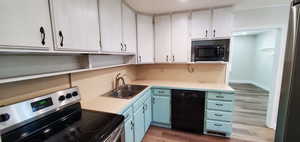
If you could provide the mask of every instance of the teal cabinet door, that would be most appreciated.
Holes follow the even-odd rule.
[[[152,119],[152,99],[150,96],[145,102],[144,106],[145,108],[145,132],[147,131],[150,126]]]
[[[145,132],[144,123],[145,125],[144,121],[145,123],[144,118],[144,107],[139,107],[141,108],[137,109],[138,110],[134,112],[134,130],[135,142],[141,142],[144,136]]]
[[[125,122],[125,127],[124,125],[125,129],[125,142],[134,142],[134,129],[133,122],[132,118],[130,119]]]
[[[158,123],[169,124],[170,124],[170,114],[171,116],[170,110],[171,112],[170,107],[170,97],[166,96],[153,96],[153,121]]]

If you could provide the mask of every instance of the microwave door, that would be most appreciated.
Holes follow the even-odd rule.
[[[196,53],[195,54],[195,61],[216,61],[218,60],[220,56],[220,52],[217,48],[211,47],[203,47],[199,48],[198,46]]]

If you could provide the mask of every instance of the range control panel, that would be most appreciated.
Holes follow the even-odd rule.
[[[6,106],[0,108],[0,131],[3,133],[12,129],[17,125],[24,125],[25,122],[28,122],[33,118],[48,114],[49,113],[54,112],[65,107],[78,102],[80,101],[80,95],[79,91],[77,87],[73,88],[71,88],[59,91],[46,95],[29,100],[10,105]]]

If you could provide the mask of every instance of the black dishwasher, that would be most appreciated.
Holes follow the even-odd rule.
[[[195,133],[199,134],[203,134],[204,121],[205,101],[205,92],[203,91],[198,91],[178,90],[172,90],[171,106],[171,121],[172,129],[178,130]]]

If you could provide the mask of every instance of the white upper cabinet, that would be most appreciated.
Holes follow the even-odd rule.
[[[171,16],[169,15],[165,15],[161,16],[156,16],[155,19],[155,61],[158,62],[167,62],[171,61],[171,54],[170,56],[171,48]]]
[[[222,8],[216,9],[213,10],[213,27],[212,25],[213,32],[212,30],[213,37],[218,38],[226,37],[230,37],[231,36],[233,20],[232,8],[230,7],[226,8]]]
[[[189,13],[179,13],[181,14],[176,14],[172,15],[172,62],[187,62],[188,60],[188,48],[190,48],[190,41],[191,43],[189,36]]]
[[[191,34],[193,38],[209,38],[211,35],[211,10],[202,10],[204,11],[200,11],[192,12],[192,20],[191,25],[192,27]]]
[[[49,50],[53,46],[51,30],[51,26],[49,8],[48,0],[0,0],[0,15],[1,19],[0,26],[0,50],[22,49],[27,50]]]
[[[55,50],[80,51],[95,51],[95,52],[99,51],[100,47],[99,27],[98,22],[98,15],[97,0],[51,0],[51,6],[53,17],[54,28],[55,42]]]
[[[130,9],[127,5],[123,4],[122,10],[123,22],[123,44],[124,48],[123,51],[132,53],[136,53],[137,36],[136,33],[136,15],[134,11]]]
[[[137,28],[138,46],[138,62],[141,63],[153,63],[154,61],[154,36],[153,17],[151,16],[137,14]]]
[[[124,50],[124,46],[122,42],[122,1],[120,0],[99,0],[99,7],[100,19],[101,39],[101,46],[102,52],[121,52]]]

